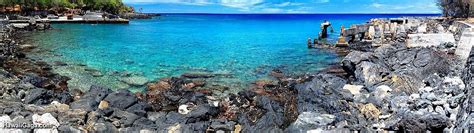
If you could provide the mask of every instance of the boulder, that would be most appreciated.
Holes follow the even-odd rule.
[[[314,77],[311,81],[299,84],[298,83],[295,87],[297,91],[297,107],[299,113],[308,112],[318,112],[326,114],[331,114],[339,112],[348,110],[348,104],[340,100],[343,92],[343,86],[348,82],[344,79],[333,75],[323,74],[319,74]]]
[[[364,61],[358,65],[357,66],[355,73],[355,75],[356,79],[363,83],[365,83],[366,86],[372,86],[377,84],[383,81],[385,77],[389,75],[390,71],[387,67],[380,64],[376,64],[371,62]]]
[[[397,125],[400,131],[401,130],[402,130],[410,132],[424,132],[430,130],[428,131],[435,132],[443,132],[444,129],[448,127],[452,124],[449,119],[445,116],[437,113],[428,113],[420,115],[412,114],[408,114],[403,117],[399,122]]]
[[[155,121],[152,121],[146,118],[142,117],[142,118],[135,120],[134,124],[133,122],[133,127],[137,127],[142,129],[146,128],[151,129],[156,129],[157,127],[154,122]]]
[[[63,112],[59,112],[58,115],[58,120],[61,124],[62,125],[68,125],[77,127],[82,125],[86,124],[86,118],[87,112],[83,110],[70,110]]]
[[[107,132],[111,133],[114,132],[118,132],[118,130],[115,126],[110,123],[95,123],[93,126],[93,131],[96,132],[105,132],[103,133]]]
[[[110,107],[112,107],[124,110],[136,103],[138,102],[138,99],[134,94],[127,90],[119,90],[119,91],[112,93],[111,93],[103,100],[106,101],[109,103]]]
[[[25,132],[31,132],[31,130],[23,129],[16,129],[2,128],[5,127],[6,123],[11,123],[16,121],[11,120],[9,116],[8,115],[4,115],[0,117],[0,127],[3,127],[1,128],[0,128],[0,132],[5,133],[13,133],[20,132],[18,133]],[[26,124],[30,124],[32,123],[28,123]]]
[[[378,119],[380,114],[381,114],[381,112],[374,104],[370,103],[369,104],[361,105],[359,108],[360,112],[366,117],[364,118],[371,119]]]
[[[80,99],[71,103],[70,105],[71,109],[82,109],[86,111],[92,111],[96,109],[98,105],[98,102],[93,99],[85,98],[81,99]]]
[[[336,120],[336,116],[329,114],[323,114],[312,112],[304,112],[299,115],[297,120],[289,126],[286,130],[286,132],[295,132],[304,133],[310,130],[319,128],[324,127],[332,123]]]
[[[188,117],[187,123],[193,123],[201,121],[209,121],[209,119],[218,115],[219,113],[219,109],[215,107],[212,107],[208,105],[202,105],[198,106],[186,115],[187,119]]]
[[[373,95],[378,99],[376,100],[381,101],[386,98],[386,97],[390,95],[390,93],[392,90],[391,88],[385,85],[380,86],[376,87],[375,92],[374,90]]]
[[[132,113],[131,113],[124,111],[118,110],[114,110],[113,114],[110,116],[113,118],[117,118],[117,119],[120,124],[119,126],[128,127],[132,126],[135,121],[136,120],[140,118],[141,118],[141,117]]]
[[[92,99],[97,102],[99,102],[103,100],[108,94],[112,93],[112,90],[108,88],[95,85],[92,85],[88,91],[82,98],[87,98]]]
[[[34,114],[32,117],[33,124],[42,125],[44,125],[53,126],[49,128],[35,129],[34,128],[34,132],[58,132],[56,128],[60,126],[60,124],[50,113],[46,113],[42,115]]]
[[[71,103],[70,105],[72,109],[82,109],[87,111],[91,111],[95,110],[101,101],[113,91],[107,88],[94,85],[92,85],[87,93],[78,100]]]
[[[374,57],[372,53],[367,52],[354,51],[350,53],[341,61],[342,63],[342,68],[350,75],[355,75],[356,67],[359,64],[364,61],[369,61],[373,59]]]
[[[256,99],[257,104],[256,102],[258,108],[256,110],[252,110],[243,113],[238,116],[238,120],[240,124],[242,124],[243,129],[241,130],[244,132],[250,132],[254,131],[259,132],[281,132],[280,126],[281,127],[285,124],[285,120],[284,109],[278,102],[273,100],[266,96],[257,96]]]
[[[216,131],[220,130],[223,131],[233,131],[237,128],[235,128],[237,123],[232,121],[229,121],[225,119],[213,119],[212,118],[211,123],[209,127],[213,130]]]
[[[24,102],[28,104],[43,105],[49,104],[50,103],[54,101],[58,101],[62,103],[69,103],[73,100],[71,95],[67,91],[57,92],[55,94],[55,92],[51,90],[47,90],[42,88],[36,88],[29,91],[28,91],[25,97]]]
[[[109,107],[109,103],[108,102],[103,100],[103,101],[100,102],[98,106],[98,109],[102,109],[103,110]]]
[[[347,90],[351,92],[351,94],[356,95],[360,94],[361,89],[365,86],[355,85],[351,85],[347,84],[342,88],[345,90]]]
[[[86,131],[78,129],[76,127],[64,125],[61,125],[58,129],[59,132],[75,133],[81,133],[86,132]]]
[[[25,97],[24,102],[28,104],[32,104],[41,105],[48,104],[52,102],[53,94],[53,92],[45,89],[39,88],[35,88],[37,89],[30,90],[26,96]]]
[[[147,103],[143,102],[139,101],[141,102],[136,102],[138,103],[131,105],[133,106],[128,107],[126,111],[133,113],[135,113],[137,115],[144,117],[146,116],[147,112],[152,111],[152,107]]]

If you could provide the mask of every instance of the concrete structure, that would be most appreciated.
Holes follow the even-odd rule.
[[[93,12],[87,12],[83,17],[84,20],[102,20],[106,18],[102,17],[105,15],[103,13]]]
[[[409,38],[407,41],[407,47],[426,47],[437,46],[443,43],[451,43],[455,44],[456,42],[454,38],[454,35],[450,33],[443,33],[441,34],[409,34],[408,37]]]
[[[83,20],[83,17],[78,15],[74,15],[72,19],[73,20]]]
[[[471,50],[474,45],[474,25],[467,23],[463,23],[470,26],[472,28],[465,28],[463,31],[459,41],[456,49],[455,54],[459,56],[462,61],[466,61],[469,56],[469,54]]]

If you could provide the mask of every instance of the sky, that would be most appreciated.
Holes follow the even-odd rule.
[[[153,13],[440,13],[440,9],[436,5],[436,0],[123,0],[123,2],[138,9],[143,8],[142,12]]]

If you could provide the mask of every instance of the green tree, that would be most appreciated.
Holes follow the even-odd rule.
[[[119,13],[123,12],[130,11],[130,8],[122,3],[122,0],[0,0],[0,6],[6,7],[9,6],[20,5],[22,8],[22,10],[30,10],[35,9],[35,7],[39,8],[39,9],[62,8],[77,8],[85,10],[99,10],[108,12],[113,13]]]
[[[472,3],[473,5],[474,3],[474,2],[471,2],[471,0],[438,0],[437,3],[437,4],[440,8],[442,11],[444,16],[448,17],[467,17],[471,16],[470,13],[472,9],[470,9]]]

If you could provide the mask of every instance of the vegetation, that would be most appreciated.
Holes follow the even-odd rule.
[[[447,17],[464,17],[462,18],[473,17],[474,15],[474,8],[473,10],[474,4],[474,0],[438,0],[437,3],[443,12],[443,15]]]
[[[73,9],[94,10],[98,10],[105,11],[110,13],[119,14],[117,13],[127,12],[131,11],[131,8],[123,4],[121,0],[0,0],[0,8],[4,9],[10,7],[14,7],[19,5],[21,9],[21,12],[27,12],[41,10],[48,10],[52,9],[56,10],[65,9]]]

